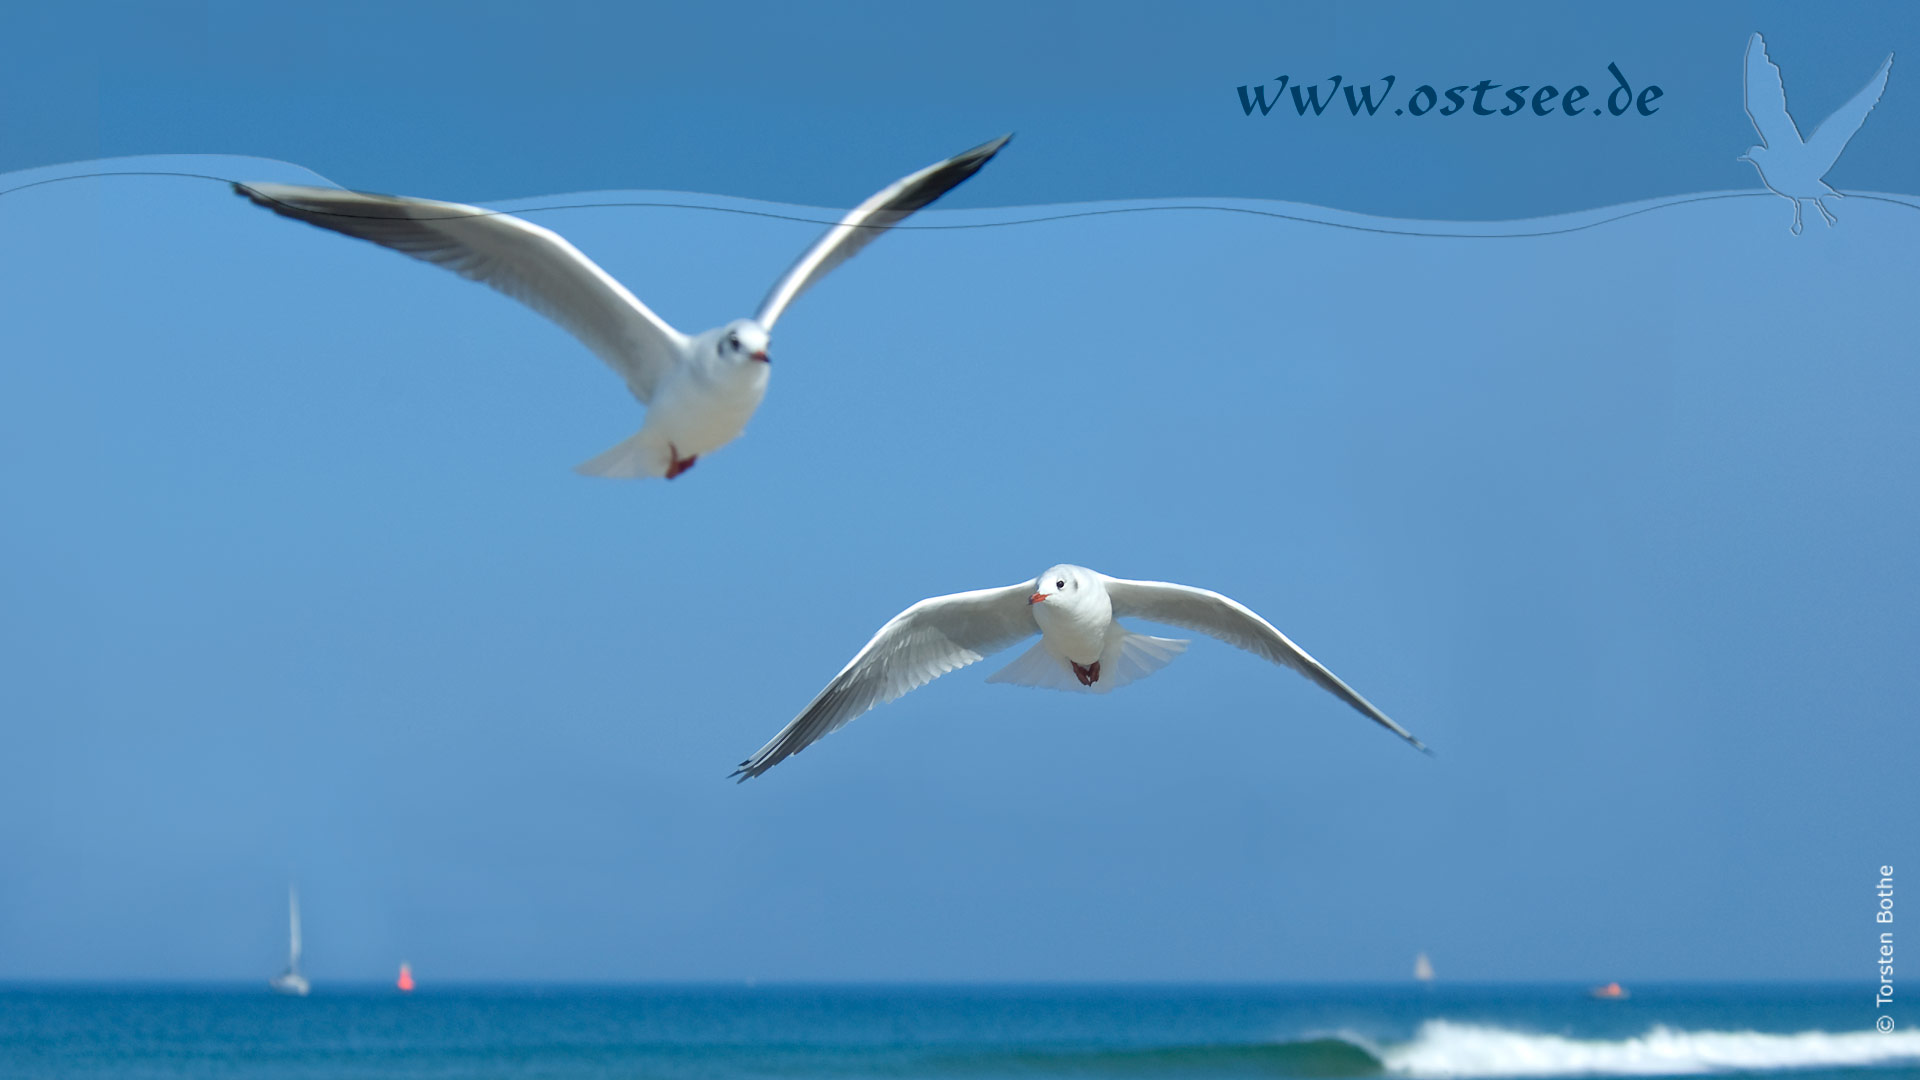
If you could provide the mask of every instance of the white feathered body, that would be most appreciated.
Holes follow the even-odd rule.
[[[1110,638],[1115,632],[1124,633],[1113,617],[1110,598],[1097,581],[1091,581],[1083,594],[1057,593],[1046,601],[1029,605],[1048,651],[1056,657],[1083,665],[1090,665],[1102,659]],[[1043,574],[1036,582],[1036,589],[1045,581]]]
[[[1032,592],[1048,594],[1043,602],[1029,602],[1029,610],[1042,638],[1034,645],[987,681],[1075,692],[1105,693],[1151,674],[1167,664],[1187,648],[1187,641],[1135,633],[1118,622],[1102,574],[1064,563],[1040,575],[1033,583]],[[1100,664],[1100,676],[1091,683],[1082,682],[1074,671],[1074,665],[1086,668]]]
[[[724,326],[692,338],[685,361],[671,367],[655,389],[650,403],[632,386],[633,395],[648,405],[642,430],[605,453],[579,466],[580,473],[610,477],[665,476],[675,456],[684,459],[709,453],[739,438],[765,397],[770,379],[770,363],[722,356],[717,345],[728,329]]]

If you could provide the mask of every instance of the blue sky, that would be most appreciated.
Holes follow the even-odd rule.
[[[285,881],[301,880],[317,981],[384,977],[404,957],[427,979],[1399,979],[1422,949],[1449,978],[1850,978],[1863,971],[1876,868],[1912,861],[1919,739],[1901,711],[1914,681],[1912,261],[1920,210],[1856,198],[1796,239],[1785,202],[1764,195],[1668,208],[1564,236],[1520,240],[1378,235],[1248,215],[1178,210],[885,237],[799,302],[778,329],[773,389],[746,437],[671,485],[590,482],[568,468],[634,430],[642,414],[587,351],[524,309],[441,271],[263,213],[207,181],[123,178],[42,186],[0,198],[0,486],[10,511],[0,523],[0,815],[0,978],[258,978],[279,962]],[[742,787],[724,774],[783,724],[886,618],[922,595],[1020,581],[1058,560],[1220,588],[1259,610],[1441,753],[1425,760],[1291,674],[1205,640],[1160,675],[1101,700],[983,684],[1006,655],[935,682]],[[1090,164],[1126,153],[1117,129],[1004,122],[964,86],[940,122],[855,136],[788,169],[774,152],[723,178],[679,137],[658,182],[626,146],[578,145],[545,167],[510,142],[424,144],[384,125],[289,124],[286,144],[332,181],[440,196],[555,194],[627,183],[850,202],[896,174],[1009,127],[1021,137],[928,224],[985,224],[1028,215],[989,207],[1068,195],[1274,195],[1160,164],[1131,192]],[[606,208],[541,214],[677,326],[697,330],[746,312],[817,227],[701,210]],[[286,95],[319,115],[332,78],[402,103],[507,91],[437,81],[392,46],[236,27],[211,11],[202,48],[285,49]],[[127,85],[193,97],[214,73],[117,64],[119,27],[90,48],[102,150],[273,152],[221,107],[180,109],[177,146],[132,140]],[[1790,87],[1839,103],[1907,29],[1765,27]],[[1916,192],[1900,66],[1847,159],[1874,189]],[[1738,112],[1739,55],[1751,18],[1696,19],[1731,43],[1697,76],[1717,122],[1699,160],[1734,157],[1752,141]],[[1628,10],[1591,46],[1469,40],[1434,55],[1604,68],[1613,41],[1666,41]],[[1193,53],[1140,82],[1171,114],[1247,80]],[[1360,32],[1303,19],[1293,48],[1314,59],[1411,50],[1414,28]],[[810,106],[833,118],[905,60],[867,49]],[[1566,168],[1488,144],[1458,154],[1453,183]],[[240,158],[169,158],[143,164],[271,180],[295,168]],[[1067,76],[1008,65],[1007,113]],[[602,50],[605,36],[566,22],[536,33],[540,63],[559,65],[546,34]],[[1754,186],[1743,164],[1715,182],[1676,162],[1672,191]],[[655,123],[706,132],[712,104],[685,103]],[[1007,48],[1035,56],[1065,33],[1043,19]],[[525,26],[506,14],[467,30],[499,45]],[[951,51],[935,27],[866,32]],[[1375,150],[1328,144],[1329,168],[1360,167]],[[8,131],[37,130],[9,92]],[[1382,210],[1363,184],[1339,210]]]

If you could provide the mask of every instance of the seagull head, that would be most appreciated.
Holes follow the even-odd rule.
[[[1096,593],[1104,596],[1104,589],[1099,587],[1097,576],[1091,570],[1070,564],[1060,564],[1050,568],[1035,579],[1028,602],[1030,606],[1046,604],[1055,607],[1074,607],[1086,602]]]
[[[1767,153],[1768,148],[1763,145],[1757,145],[1752,147],[1744,154],[1735,159],[1749,163],[1764,174],[1762,162]]]
[[[753,319],[740,319],[729,324],[721,330],[717,345],[718,352],[723,358],[744,362],[770,363],[768,351],[770,337],[768,331]]]

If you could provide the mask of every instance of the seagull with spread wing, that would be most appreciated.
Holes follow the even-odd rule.
[[[1841,197],[1841,193],[1822,180],[1883,95],[1894,57],[1891,53],[1864,87],[1818,126],[1810,138],[1803,138],[1788,109],[1780,69],[1770,60],[1762,34],[1755,32],[1747,44],[1744,75],[1744,98],[1747,115],[1762,142],[1738,159],[1754,165],[1767,189],[1789,200],[1795,209],[1791,232],[1797,236],[1803,229],[1802,202],[1813,201],[1829,228],[1838,220],[1822,200],[1827,196]]]
[[[1116,620],[1124,615],[1201,632],[1299,673],[1424,753],[1428,748],[1252,610],[1224,595],[1187,585],[1113,578],[1083,567],[1061,563],[1030,582],[931,598],[918,602],[889,621],[803,711],[732,774],[742,781],[759,775],[871,709],[1038,633],[1041,640],[987,681],[1100,694],[1154,673],[1186,649],[1188,642],[1131,632]]]
[[[754,315],[690,337],[674,329],[560,235],[512,215],[454,203],[273,183],[234,184],[236,192],[281,215],[388,247],[493,287],[560,324],[611,366],[648,410],[641,431],[577,468],[583,474],[607,477],[677,477],[704,455],[738,438],[763,399],[769,379],[769,336],[776,322],[798,296],[893,225],[942,196],[979,170],[1012,136],[1004,136],[902,178],[860,204],[818,239],[773,286]]]

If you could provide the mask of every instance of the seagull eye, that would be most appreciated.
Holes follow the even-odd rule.
[[[1056,581],[1056,588],[1061,589],[1065,588],[1066,584],[1064,580]]]

